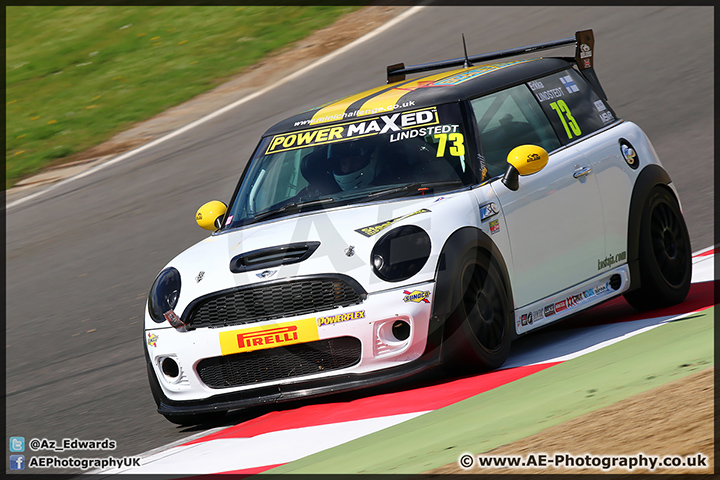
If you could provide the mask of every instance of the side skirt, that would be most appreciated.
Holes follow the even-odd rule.
[[[540,327],[544,326],[591,307],[623,293],[630,288],[630,274],[628,265],[624,264],[601,274],[587,281],[528,305],[515,309],[515,327],[518,335],[523,334]]]

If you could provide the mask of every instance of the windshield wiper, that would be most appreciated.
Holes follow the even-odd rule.
[[[299,209],[310,206],[321,205],[326,203],[330,203],[335,202],[333,198],[328,197],[326,198],[319,199],[303,202],[295,202],[286,204],[281,207],[277,209],[268,211],[254,216],[253,218],[255,221],[259,221],[268,217],[274,216],[280,214],[289,210]]]
[[[423,189],[422,191],[428,190],[432,191],[436,187],[446,185],[453,185],[457,184],[462,185],[461,180],[451,180],[447,181],[425,182],[410,183],[401,186],[375,192],[367,195],[367,197],[373,198],[412,190],[419,191]]]

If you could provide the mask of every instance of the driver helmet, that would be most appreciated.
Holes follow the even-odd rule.
[[[375,175],[377,160],[377,156],[373,154],[374,148],[365,142],[362,146],[359,141],[332,145],[333,173],[334,178],[339,186],[344,190],[349,190],[366,186],[374,179]]]

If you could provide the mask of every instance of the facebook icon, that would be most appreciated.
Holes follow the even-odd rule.
[[[10,455],[10,466],[9,464],[10,470],[24,470],[25,466],[25,459],[24,455]]]

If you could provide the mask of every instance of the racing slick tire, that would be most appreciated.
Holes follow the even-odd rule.
[[[649,191],[642,213],[639,236],[639,259],[640,287],[623,295],[631,306],[639,310],[644,310],[674,305],[682,302],[690,290],[692,267],[691,248],[688,231],[677,201],[667,188],[656,186]]]
[[[510,331],[512,311],[506,290],[497,266],[488,256],[482,254],[476,249],[472,249],[463,256],[460,262],[460,273],[454,286],[460,292],[460,302],[447,320],[445,341],[443,345],[444,357],[455,370],[465,371],[493,370],[500,367],[506,360],[509,354],[511,339]]]

